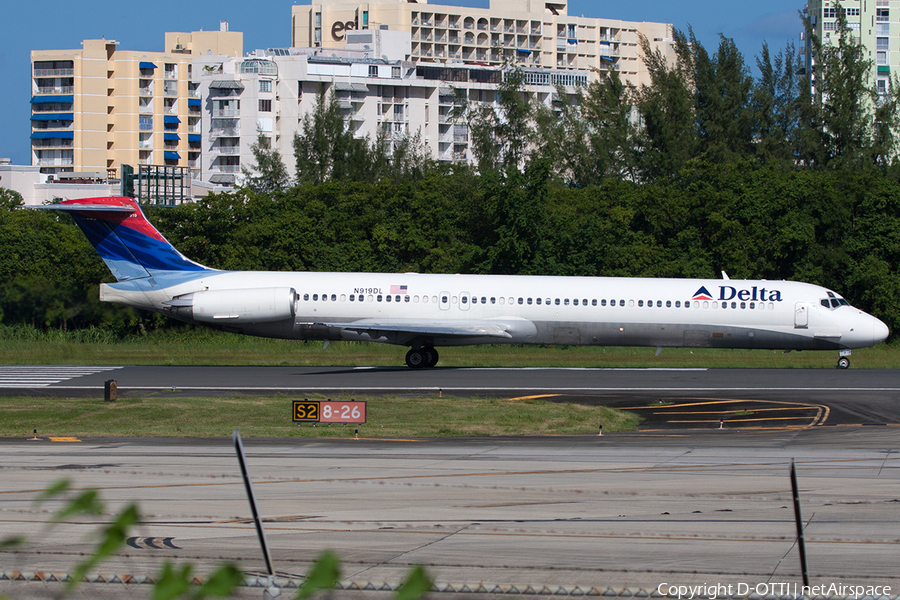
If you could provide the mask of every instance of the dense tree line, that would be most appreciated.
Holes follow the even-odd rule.
[[[611,70],[570,101],[561,90],[552,104],[535,104],[524,91],[522,75],[511,70],[499,89],[495,107],[459,105],[453,116],[468,126],[476,166],[436,164],[416,135],[391,148],[381,140],[357,139],[345,130],[336,100],[323,96],[294,139],[296,180],[290,182],[280,154],[261,143],[255,144],[256,166],[247,172],[247,187],[175,208],[148,208],[149,219],[187,256],[215,268],[234,269],[500,273],[674,277],[719,277],[805,280],[835,289],[897,330],[900,325],[900,199],[896,139],[898,122],[896,84],[880,95],[870,85],[871,66],[846,30],[828,44],[813,43],[816,66],[814,88],[797,50],[790,44],[773,56],[765,46],[756,60],[759,74],[755,79],[732,41],[723,37],[715,53],[707,52],[690,31],[674,35],[677,60],[673,65],[643,44],[651,83],[638,89],[627,85]],[[31,323],[41,327],[119,326],[127,330],[146,324],[148,316],[96,303],[96,283],[110,276],[68,217],[13,209],[17,199],[5,192],[0,209],[0,307],[4,323]]]

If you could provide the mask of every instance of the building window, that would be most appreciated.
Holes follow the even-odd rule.
[[[836,18],[836,9],[833,7],[827,7],[823,8],[823,18]]]
[[[259,92],[272,92],[272,80],[259,80]]]
[[[314,16],[314,27],[321,27],[322,19],[322,17],[321,12],[316,12]]]
[[[369,15],[368,11],[363,11],[362,14],[362,29],[366,29],[368,28],[369,20]]]
[[[399,66],[395,66],[393,67],[392,68],[392,77],[395,78],[401,78],[401,69]]]
[[[272,99],[259,99],[259,112],[272,112]]]
[[[378,77],[378,66],[376,65],[369,65],[368,69],[368,73],[369,77]]]

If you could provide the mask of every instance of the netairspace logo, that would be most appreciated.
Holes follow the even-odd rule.
[[[779,597],[790,596],[797,598],[801,596],[813,597],[817,596],[851,598],[858,599],[867,596],[877,597],[891,595],[891,586],[872,586],[846,585],[842,583],[835,583],[812,586],[803,586],[795,582],[770,582],[753,585],[745,583],[725,584],[681,585],[661,583],[656,590],[659,594],[680,600],[691,600],[698,598],[709,600],[734,596],[746,596],[751,593],[763,596],[774,595]]]

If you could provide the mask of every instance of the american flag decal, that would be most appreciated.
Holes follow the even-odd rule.
[[[406,285],[390,285],[390,294],[407,294],[408,286]]]

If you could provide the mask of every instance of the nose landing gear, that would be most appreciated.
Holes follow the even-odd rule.
[[[439,359],[438,352],[432,347],[424,347],[419,349],[411,348],[406,355],[406,363],[408,367],[416,369],[419,368],[430,368],[435,366]]]
[[[844,350],[840,352],[840,356],[837,363],[837,369],[848,369],[850,366],[850,360],[849,358],[851,350]]]

